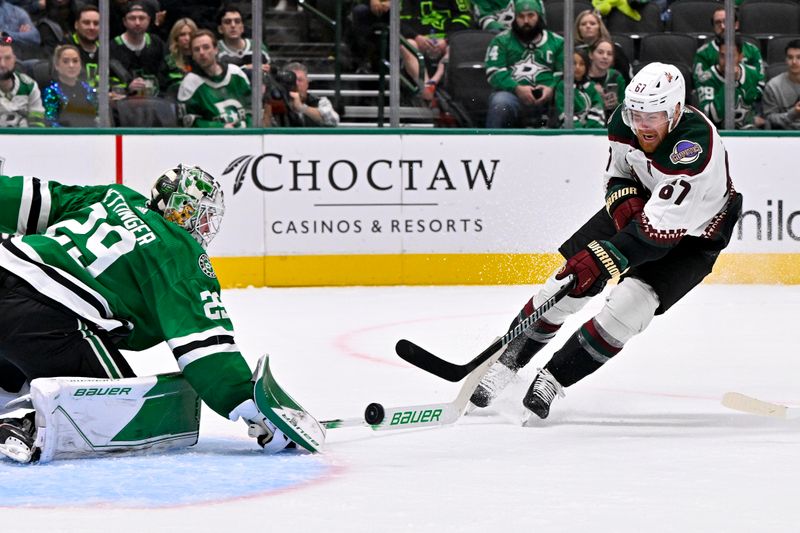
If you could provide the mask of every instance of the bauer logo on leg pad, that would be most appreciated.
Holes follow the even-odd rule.
[[[77,397],[86,396],[112,396],[127,395],[131,393],[132,389],[128,387],[91,387],[89,388],[80,388],[74,391],[73,396]]]

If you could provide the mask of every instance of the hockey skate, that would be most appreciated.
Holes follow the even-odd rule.
[[[34,447],[36,430],[35,421],[35,412],[31,412],[20,418],[10,418],[0,419],[0,453],[20,463],[28,463],[37,460],[39,455],[39,449]]]
[[[527,364],[537,350],[526,349],[529,339],[524,336],[520,336],[510,342],[498,360],[488,370],[471,396],[467,412],[471,412],[476,408],[486,408],[513,379],[519,370]]]
[[[549,414],[550,405],[556,396],[564,397],[563,388],[547,369],[539,369],[539,371],[523,399],[523,405],[541,419],[545,419]]]

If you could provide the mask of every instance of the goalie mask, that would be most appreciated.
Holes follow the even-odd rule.
[[[649,127],[657,126],[656,122],[669,122],[667,131],[670,132],[677,124],[684,110],[685,100],[685,80],[679,69],[672,65],[656,62],[647,65],[635,75],[626,89],[622,114],[623,122],[636,133],[642,121],[646,122]]]
[[[151,190],[151,199],[148,206],[161,214],[165,219],[186,229],[200,245],[206,248],[218,232],[224,212],[224,202],[223,193],[217,181],[209,174],[198,167],[180,164],[175,168],[167,171],[156,180]]]

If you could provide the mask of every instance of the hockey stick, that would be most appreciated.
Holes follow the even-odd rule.
[[[322,425],[327,429],[364,426],[371,427],[374,431],[417,428],[448,425],[454,423],[461,417],[465,410],[470,397],[488,368],[499,356],[501,352],[497,350],[492,356],[475,370],[463,384],[456,398],[451,402],[447,403],[416,405],[387,408],[381,408],[384,414],[380,422],[371,425],[365,420],[370,416],[347,418],[321,421]],[[367,411],[373,406],[378,404],[370,404]]]
[[[740,393],[732,392],[728,392],[723,395],[722,401],[722,405],[731,409],[755,415],[785,419],[800,418],[800,407],[790,407],[757,399]]]
[[[398,340],[395,349],[398,356],[415,366],[444,379],[453,382],[458,382],[498,351],[521,334],[574,288],[576,281],[572,276],[568,282],[524,319],[502,337],[496,340],[478,355],[466,364],[458,365],[442,359],[412,342],[405,339]]]

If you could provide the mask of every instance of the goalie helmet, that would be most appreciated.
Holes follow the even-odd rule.
[[[633,129],[633,112],[655,113],[665,111],[669,122],[668,131],[671,131],[678,122],[684,110],[686,89],[684,77],[678,68],[669,64],[654,62],[648,64],[636,74],[626,88],[622,114],[623,122]],[[678,120],[674,120],[676,104],[680,104],[678,115]]]
[[[186,229],[200,245],[206,248],[218,232],[224,212],[224,196],[218,182],[209,174],[197,166],[179,164],[176,168],[170,169],[156,179],[151,190],[151,199],[148,205],[150,209],[159,212],[165,219]]]

